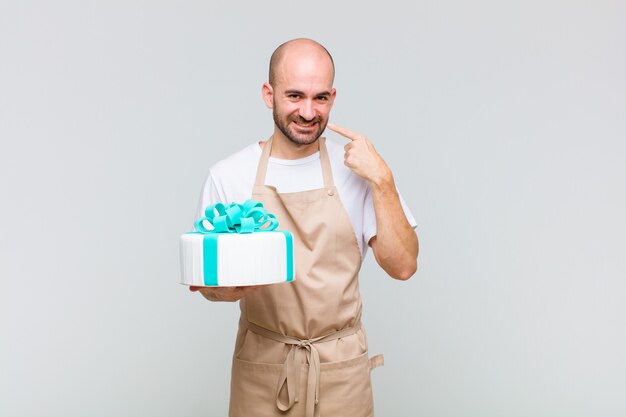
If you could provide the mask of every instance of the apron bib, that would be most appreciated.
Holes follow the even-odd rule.
[[[231,384],[230,417],[294,417],[373,416],[373,403],[370,378],[371,369],[382,364],[382,356],[368,359],[366,336],[360,322],[362,305],[358,285],[358,273],[362,264],[361,254],[352,225],[335,187],[324,137],[318,140],[325,188],[292,193],[278,193],[275,187],[264,185],[271,147],[271,139],[264,145],[251,198],[262,202],[268,211],[275,214],[281,229],[289,230],[293,235],[296,276],[295,282],[268,286],[240,300],[241,315],[233,360]]]

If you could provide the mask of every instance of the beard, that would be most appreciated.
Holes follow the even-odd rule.
[[[314,143],[322,134],[326,126],[327,122],[320,117],[317,117],[311,121],[307,121],[299,117],[296,119],[289,117],[287,118],[286,122],[283,122],[277,113],[275,105],[274,107],[273,112],[273,118],[276,125],[286,138],[295,144],[300,145],[308,145]],[[318,128],[314,131],[309,133],[299,133],[290,128],[289,126],[291,122],[295,123],[299,122],[303,124],[311,124],[316,123]]]

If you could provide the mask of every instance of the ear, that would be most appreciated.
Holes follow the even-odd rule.
[[[331,109],[333,105],[336,97],[336,89],[334,88],[331,89],[330,103]]]
[[[271,109],[273,108],[273,87],[268,83],[270,82],[267,82],[263,84],[262,89],[262,96],[265,103],[268,108]]]

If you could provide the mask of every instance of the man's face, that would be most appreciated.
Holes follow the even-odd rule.
[[[329,114],[335,98],[335,91],[332,87],[332,68],[325,62],[316,62],[312,60],[309,62],[298,62],[291,64],[286,63],[272,89],[271,99],[274,122],[283,135],[292,142],[299,145],[306,145],[314,143],[322,134],[328,122]]]

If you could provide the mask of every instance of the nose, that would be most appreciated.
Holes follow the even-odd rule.
[[[304,100],[301,104],[300,108],[299,109],[299,116],[307,121],[309,121],[313,120],[316,116],[316,110],[315,110],[313,102],[310,100]]]

